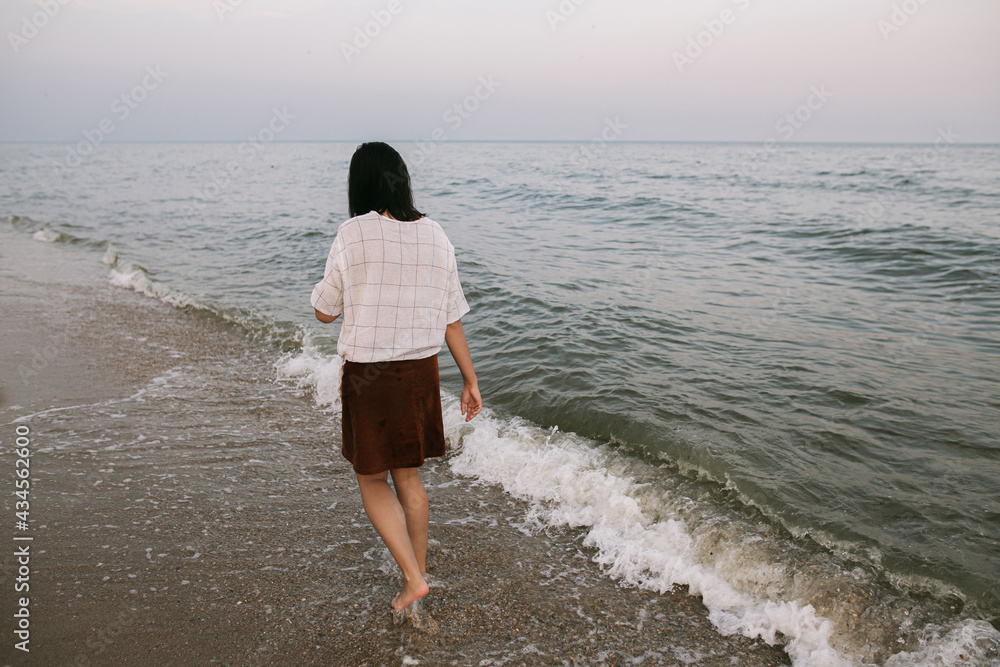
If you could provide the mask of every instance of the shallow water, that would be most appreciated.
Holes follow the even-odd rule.
[[[472,311],[464,320],[485,399],[493,410],[473,427],[452,424],[466,444],[451,464],[460,472],[493,481],[538,507],[525,530],[562,525],[585,527],[609,575],[656,590],[681,582],[701,591],[720,630],[784,638],[798,663],[880,661],[901,647],[900,665],[959,652],[999,637],[983,620],[1000,617],[1000,346],[995,333],[1000,316],[1000,147],[793,146],[766,155],[752,145],[621,144],[583,162],[580,144],[442,144],[410,160],[418,206],[444,225],[458,251],[460,273]],[[308,298],[337,225],[346,217],[346,167],[352,144],[273,144],[250,160],[233,145],[106,145],[76,169],[55,166],[65,147],[12,145],[2,147],[0,213],[16,216],[13,227],[42,241],[76,244],[105,254],[113,281],[182,306],[196,304],[280,343],[288,353],[277,372],[312,389],[320,406],[334,403],[336,324],[327,328],[310,321]],[[452,361],[442,360],[444,390],[459,386]]]

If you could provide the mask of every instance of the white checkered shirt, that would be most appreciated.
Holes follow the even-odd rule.
[[[424,358],[438,353],[443,345],[446,325],[458,320],[470,310],[459,281],[454,248],[438,223],[426,217],[410,222],[395,221],[373,211],[350,219],[340,225],[328,256],[323,280],[316,284],[310,301],[316,310],[331,316],[344,315],[338,343],[338,355],[350,361],[365,363]]]

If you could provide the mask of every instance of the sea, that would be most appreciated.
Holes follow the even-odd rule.
[[[445,349],[440,359],[451,468],[530,503],[524,532],[567,526],[586,531],[584,544],[606,574],[624,585],[662,592],[681,585],[702,597],[717,630],[782,643],[793,665],[915,665],[1000,664],[1000,216],[1000,146],[589,142],[399,142],[393,143],[409,163],[417,208],[441,224],[456,248],[460,277],[471,311],[463,318],[486,410],[465,424],[454,401],[462,380]],[[0,214],[11,231],[92,254],[114,285],[230,322],[273,353],[275,382],[311,395],[318,415],[337,415],[338,330],[315,321],[309,299],[339,224],[347,219],[346,174],[356,143],[275,143],[0,144]]]

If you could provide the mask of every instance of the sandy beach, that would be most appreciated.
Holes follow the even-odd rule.
[[[712,627],[700,599],[681,590],[663,595],[620,587],[591,562],[592,550],[581,546],[583,531],[566,530],[531,536],[517,529],[528,507],[496,489],[454,476],[444,459],[423,469],[432,509],[429,566],[433,587],[418,614],[394,623],[388,603],[399,581],[395,567],[364,515],[351,470],[339,454],[339,425],[333,414],[319,420],[311,398],[275,381],[274,362],[281,352],[212,317],[181,310],[108,284],[105,267],[90,253],[6,232],[3,239],[3,422],[4,508],[13,525],[14,440],[18,426],[30,429],[30,521],[30,545],[30,654],[13,648],[14,595],[3,595],[3,665],[169,665],[632,664],[787,665],[782,650],[740,637],[722,638]],[[8,548],[3,559],[3,586],[12,590],[17,566]]]

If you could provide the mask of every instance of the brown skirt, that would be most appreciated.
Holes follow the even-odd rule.
[[[420,467],[426,458],[445,455],[445,444],[439,381],[439,371],[437,354],[422,359],[368,363],[344,362],[340,389],[342,405],[342,454],[352,465],[357,474],[374,474],[393,469]]]

